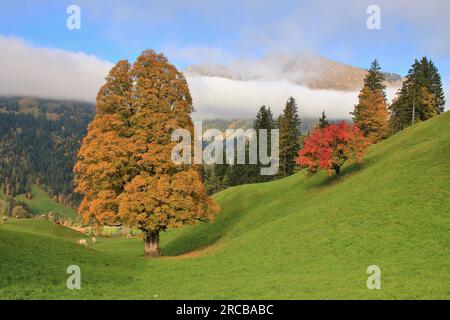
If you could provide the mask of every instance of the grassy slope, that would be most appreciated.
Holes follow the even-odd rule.
[[[51,211],[60,213],[64,216],[72,219],[76,218],[76,212],[75,210],[57,202],[50,198],[47,193],[34,184],[32,190],[33,197],[31,200],[27,199],[25,195],[19,195],[15,198],[28,204],[30,208],[33,215],[39,215],[46,214]]]
[[[82,248],[74,244],[79,234],[64,234],[42,221],[16,221],[0,227],[0,297],[17,298],[235,298],[450,298],[450,144],[450,112],[410,128],[371,148],[363,168],[347,165],[344,180],[337,184],[323,173],[307,179],[302,173],[275,182],[230,188],[214,196],[223,209],[214,224],[204,224],[169,232],[162,236],[162,247],[166,256],[175,256],[197,250],[196,254],[152,260],[142,259],[142,243],[136,239],[103,239],[96,245]],[[65,269],[70,264],[79,264],[82,271],[82,291],[65,290]],[[380,265],[382,273],[382,290],[366,290],[366,267],[372,264]]]

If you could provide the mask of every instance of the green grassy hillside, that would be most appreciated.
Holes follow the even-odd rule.
[[[59,203],[50,198],[48,194],[37,186],[36,185],[32,185],[31,189],[33,197],[31,200],[27,199],[25,195],[20,195],[16,196],[16,199],[25,202],[29,206],[30,210],[33,215],[39,215],[48,214],[48,212],[52,211],[55,213],[59,213],[63,216],[69,218],[76,219],[76,211],[69,207]]]
[[[55,213],[59,213],[62,217],[71,219],[75,221],[76,219],[76,210],[58,202],[52,199],[46,192],[36,185],[31,186],[32,195],[33,195],[32,199],[28,199],[25,194],[16,195],[15,199],[25,203],[28,205],[31,214],[35,216],[47,215],[51,211]],[[4,194],[0,188],[0,211],[1,209],[1,204],[6,202],[9,199]]]
[[[343,180],[338,183],[324,173],[308,178],[301,172],[287,178],[270,183],[233,187],[214,196],[223,209],[215,222],[168,232],[162,235],[162,251],[167,256],[157,260],[143,259],[141,239],[100,239],[99,243],[83,248],[74,243],[84,235],[59,229],[41,220],[16,221],[0,226],[0,298],[143,298],[147,299],[250,298],[273,299],[345,298],[380,299],[450,298],[450,112],[425,122],[418,124],[371,148],[362,167],[350,164],[345,167]],[[80,265],[82,275],[82,290],[66,290],[66,267],[72,264]],[[381,268],[382,290],[368,290],[366,268],[374,264]]]

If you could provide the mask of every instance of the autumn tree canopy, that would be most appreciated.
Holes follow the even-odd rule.
[[[348,160],[353,160],[358,163],[362,163],[364,153],[367,150],[368,142],[363,133],[356,125],[343,122],[329,125],[324,128],[316,128],[309,136],[305,138],[303,148],[298,153],[298,157],[295,162],[300,166],[307,169],[310,173],[315,173],[321,170],[327,170],[330,176],[333,169],[336,173],[337,179],[340,179],[341,166]]]
[[[178,143],[171,140],[171,134],[175,129],[182,128],[188,130],[193,136],[193,125],[190,115],[193,110],[192,101],[185,77],[161,54],[157,54],[151,50],[145,50],[132,66],[126,61],[120,61],[113,67],[98,94],[95,117],[89,126],[78,155],[78,161],[74,169],[76,190],[84,197],[78,211],[84,222],[97,225],[121,224],[128,227],[140,229],[144,234],[144,251],[146,256],[160,256],[159,235],[161,231],[200,221],[210,221],[219,210],[217,204],[207,196],[201,180],[199,165],[175,164],[171,159],[172,149]]]
[[[372,90],[368,87],[364,86],[359,95],[359,103],[355,107],[353,114],[353,121],[360,128],[371,143],[375,143],[389,136],[389,115],[383,92],[379,90]]]
[[[364,80],[364,85],[358,97],[359,101],[351,114],[353,115],[353,122],[360,128],[371,143],[375,143],[387,137],[389,133],[389,115],[386,101],[385,86],[384,82],[385,78],[376,59],[372,64],[370,69]]]

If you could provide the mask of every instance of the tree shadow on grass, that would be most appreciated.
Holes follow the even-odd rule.
[[[226,207],[224,207],[222,212],[217,215],[215,223],[198,223],[197,225],[184,227],[180,229],[168,231],[162,238],[162,251],[165,256],[176,256],[181,255],[201,249],[215,244],[225,237],[229,230],[244,217],[243,213],[247,208],[236,206],[228,207],[231,202],[223,198],[221,202],[225,203]],[[308,183],[308,191],[314,192],[314,188],[322,188],[337,185],[347,178],[370,166],[378,161],[378,156],[371,156],[364,164],[360,165],[356,163],[349,163],[343,167],[341,173],[342,177],[342,181],[337,181],[334,171],[332,176],[322,173],[317,174],[323,175],[311,181],[300,180],[291,185],[294,189],[297,183],[300,184]],[[226,196],[231,196],[231,193]]]
[[[278,189],[276,185],[267,188],[268,184],[271,184],[275,182],[266,182],[266,183],[236,186],[217,197],[222,207],[222,211],[215,217],[215,221],[211,223],[199,223],[193,226],[182,227],[181,229],[168,231],[162,238],[162,246],[163,254],[167,256],[172,256],[184,254],[213,245],[227,237],[231,229],[243,219],[249,211],[258,210],[259,207],[263,207],[274,198],[279,197],[279,194],[273,191]],[[265,201],[257,201],[260,199]]]
[[[337,172],[333,171],[331,176],[322,177],[317,179],[309,185],[313,188],[321,188],[336,185],[342,182],[346,179],[356,174],[361,170],[365,170],[377,162],[380,156],[376,155],[377,156],[371,156],[368,158],[366,158],[363,164],[359,164],[355,162],[352,162],[344,165],[341,169],[341,180],[336,180],[336,173]]]
[[[227,233],[243,216],[242,211],[232,208],[234,209],[224,210],[217,215],[214,222],[208,223],[200,222],[193,226],[187,226],[177,230],[168,231],[166,237],[168,242],[165,242],[163,237],[162,249],[164,256],[175,256],[184,254],[203,248],[213,245],[223,238]]]
[[[239,220],[241,215],[236,213],[233,216],[221,221],[217,221],[210,223],[200,223],[194,226],[185,227],[181,230],[171,231],[169,232],[179,233],[166,243],[163,243],[162,248],[164,256],[175,256],[184,254],[209,246],[213,245],[219,241],[235,223]]]

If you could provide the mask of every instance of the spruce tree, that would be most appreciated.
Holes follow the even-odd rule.
[[[384,76],[376,59],[372,64],[369,72],[364,79],[364,84],[358,97],[359,101],[351,113],[353,116],[353,122],[362,130],[364,134],[372,143],[376,143],[382,139],[387,137],[389,129],[388,120],[389,116],[386,103],[385,94]]]
[[[254,181],[259,182],[267,181],[272,178],[269,176],[264,176],[260,174],[260,170],[263,165],[260,162],[259,156],[260,138],[260,134],[259,130],[266,130],[267,134],[267,144],[266,149],[269,156],[271,149],[271,130],[276,128],[276,122],[273,118],[273,115],[270,108],[264,105],[260,107],[260,108],[256,116],[256,120],[254,121],[253,128],[256,131],[258,140],[258,146],[257,150],[258,154],[258,165],[248,165],[253,167],[250,174],[254,175]]]
[[[256,118],[254,122],[253,127],[255,130],[264,129],[268,130],[268,135],[270,135],[270,129],[274,129],[276,127],[276,123],[273,118],[273,115],[270,108],[263,105],[263,107],[262,105],[257,113]]]
[[[371,143],[375,143],[387,137],[389,132],[388,118],[389,116],[384,96],[380,90],[370,90],[369,86],[364,86],[359,96],[359,103],[355,107],[353,122],[361,129],[365,136]]]
[[[437,115],[444,111],[445,102],[445,98],[440,75],[436,67],[433,62],[426,57],[423,57],[416,65],[414,72],[414,76],[418,84],[426,88],[426,90],[434,96],[435,102],[434,107]]]
[[[371,66],[364,80],[364,86],[368,87],[371,91],[379,90],[381,91],[384,97],[385,97],[385,91],[386,87],[385,82],[385,77],[381,70],[381,67],[376,58],[371,64]]]
[[[279,173],[283,176],[293,174],[295,165],[294,160],[297,156],[297,153],[300,147],[300,142],[301,134],[300,129],[301,121],[298,114],[298,107],[294,98],[290,97],[287,101],[284,109],[278,120],[279,134],[279,155],[280,165]]]
[[[430,92],[434,95],[435,100],[435,108],[437,113],[440,114],[444,112],[444,107],[446,103],[445,96],[442,83],[440,74],[439,73],[437,68],[431,60],[429,62],[430,66],[431,88]]]
[[[329,125],[329,121],[327,120],[326,115],[323,109],[321,117],[320,116],[319,121],[318,128],[324,128],[328,126]]]
[[[443,112],[445,103],[445,98],[439,73],[433,62],[424,56],[420,61],[416,59],[410,69],[402,86],[390,107],[391,115],[390,122],[392,129],[396,132],[402,130],[415,122],[427,120],[434,116]]]

